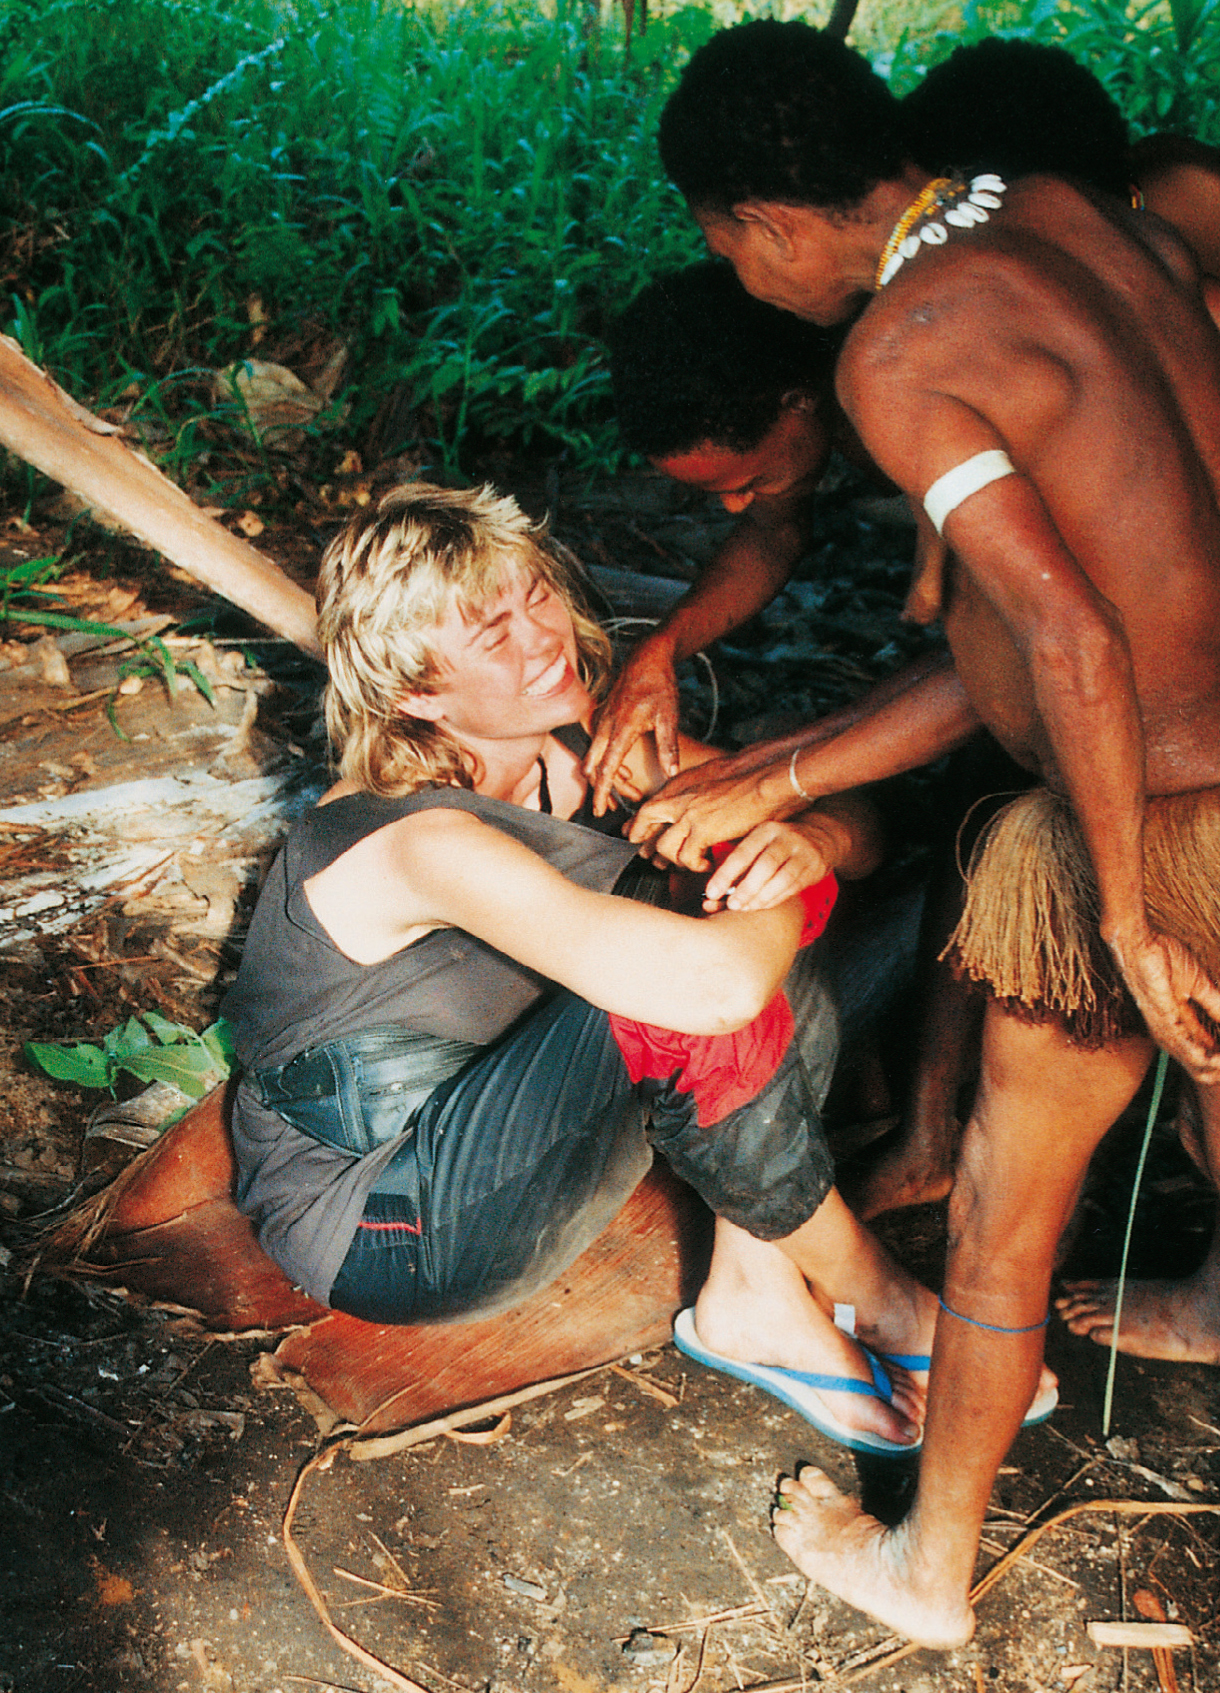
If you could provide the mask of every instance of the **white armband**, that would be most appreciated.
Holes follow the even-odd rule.
[[[999,448],[981,452],[960,463],[938,478],[928,489],[923,500],[924,507],[938,534],[942,534],[945,521],[968,497],[995,481],[1016,472],[1006,452]]]

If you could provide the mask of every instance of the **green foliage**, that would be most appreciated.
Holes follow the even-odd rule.
[[[698,255],[698,234],[659,170],[654,138],[661,106],[688,54],[745,5],[691,4],[655,14],[627,46],[617,11],[559,0],[550,16],[530,0],[481,0],[450,6],[367,0],[8,0],[0,6],[0,236],[9,306],[0,323],[76,394],[106,405],[121,393],[165,468],[225,475],[204,373],[323,337],[341,338],[351,352],[351,390],[305,432],[315,438],[343,424],[354,440],[378,417],[382,452],[419,447],[451,471],[470,466],[476,446],[531,447],[586,467],[614,465],[618,451],[600,339],[607,317],[658,270]],[[864,0],[853,37],[904,85],[959,41],[998,32],[1063,43],[1103,78],[1138,131],[1168,126],[1220,140],[1220,0],[966,0]],[[249,476],[272,483],[267,456]],[[255,344],[252,319],[266,320],[266,341]]]
[[[323,329],[346,340],[354,362],[351,426],[356,434],[389,395],[450,470],[470,437],[566,450],[576,463],[607,463],[616,453],[599,333],[606,318],[658,268],[695,256],[698,237],[656,163],[654,136],[661,106],[684,55],[715,27],[708,11],[692,6],[656,22],[626,53],[615,25],[589,29],[575,10],[548,19],[531,6],[484,4],[427,12],[377,0],[61,0],[51,5],[10,4],[0,27],[0,207],[9,230],[9,273],[20,277],[9,331],[78,393],[96,394],[111,385],[116,367],[180,419],[182,397],[163,385],[184,364],[216,369],[252,353],[249,306],[256,298],[276,335]]]
[[[113,1088],[118,1076],[124,1071],[147,1083],[160,1081],[172,1084],[191,1098],[200,1098],[228,1076],[232,1067],[232,1046],[228,1027],[220,1020],[199,1034],[148,1010],[105,1035],[101,1046],[84,1042],[25,1043],[26,1056],[54,1078],[88,1088]]]
[[[920,66],[944,59],[956,46],[990,37],[1025,38],[1065,48],[1099,78],[1120,107],[1136,135],[1166,129],[1220,145],[1220,0],[1073,0],[1070,6],[1055,0],[965,0],[958,23],[925,36],[909,32],[896,52],[891,77],[897,91],[904,92],[918,78]]]

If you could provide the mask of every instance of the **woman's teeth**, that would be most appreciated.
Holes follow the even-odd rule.
[[[538,697],[546,694],[558,687],[562,680],[567,667],[566,657],[561,654],[539,677],[524,690],[527,697]]]

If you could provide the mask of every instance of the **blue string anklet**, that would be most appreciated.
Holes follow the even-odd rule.
[[[941,1309],[949,1315],[972,1326],[989,1332],[1006,1335],[1020,1335],[1030,1333],[1047,1326],[1050,1320],[1050,1312],[1040,1321],[1022,1327],[1010,1328],[983,1322],[969,1317],[951,1308],[938,1295],[938,1303]]]

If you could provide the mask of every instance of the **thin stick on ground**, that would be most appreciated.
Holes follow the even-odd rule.
[[[382,1677],[404,1693],[430,1693],[421,1684],[402,1674],[342,1631],[334,1622],[324,1598],[314,1581],[305,1560],[293,1538],[292,1527],[305,1485],[310,1475],[320,1469],[329,1468],[341,1447],[342,1443],[317,1453],[303,1467],[296,1480],[285,1513],[282,1526],[282,1537],[290,1564],[298,1581],[326,1630],[340,1648],[365,1668]]]
[[[339,1647],[363,1666],[391,1682],[402,1693],[430,1693],[426,1689],[367,1650],[337,1626],[291,1531],[307,1479],[315,1472],[330,1468],[340,1451],[363,1460],[389,1455],[493,1416],[503,1416],[516,1406],[580,1381],[606,1366],[597,1367],[535,1385],[447,1415],[388,1438],[360,1439],[358,1433],[344,1437],[314,1455],[299,1472],[283,1517],[281,1533],[291,1568],[324,1627]],[[369,1417],[376,1417],[384,1407],[378,1407]]]

